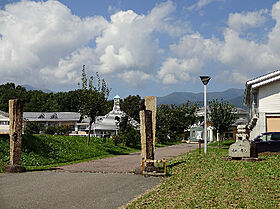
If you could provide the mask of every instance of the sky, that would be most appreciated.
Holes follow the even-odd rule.
[[[200,80],[199,75],[209,75],[211,79],[207,86],[207,91],[222,91],[231,88],[244,88],[246,80],[280,69],[280,1],[264,0],[171,0],[167,1],[151,0],[72,0],[27,1],[0,0],[0,83],[13,82],[20,85],[30,85],[37,88],[48,89],[57,92],[77,89],[81,78],[82,65],[86,65],[86,74],[93,77],[97,71],[106,81],[108,86],[111,90],[111,96],[118,94],[122,99],[128,95],[153,96],[164,96],[174,92],[203,92],[203,86]]]

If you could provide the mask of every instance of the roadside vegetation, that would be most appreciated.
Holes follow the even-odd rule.
[[[168,173],[172,175],[168,178],[157,188],[127,206],[127,208],[253,208],[280,208],[280,171],[280,154],[266,153],[258,156],[265,159],[263,161],[255,162],[231,161],[225,161],[220,158],[227,156],[228,150],[209,147],[207,156],[198,153],[198,150],[193,151],[174,158],[168,162]]]
[[[86,137],[78,136],[70,136],[50,135],[43,134],[39,135],[23,135],[22,152],[22,163],[28,170],[37,169],[44,169],[66,164],[102,158],[117,155],[132,153],[140,150],[130,147],[129,147],[122,143],[115,145],[113,139],[108,138],[104,139],[98,138],[93,138],[88,147],[86,144]],[[9,163],[9,135],[2,135],[0,138],[0,172],[3,171],[3,167]]]

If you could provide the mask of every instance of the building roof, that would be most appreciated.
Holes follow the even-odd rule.
[[[250,92],[254,89],[258,88],[261,86],[266,85],[273,82],[280,80],[280,70],[279,70],[272,72],[256,78],[249,80],[246,82],[245,95],[244,100],[244,104],[249,105],[250,103]]]
[[[81,116],[80,113],[74,112],[24,112],[23,115],[23,119],[29,121],[44,122],[48,121],[50,122],[55,121],[53,122],[62,121],[79,121]]]
[[[137,128],[139,128],[139,123],[125,113],[126,112],[121,111],[119,101],[117,100],[118,101],[114,101],[114,103],[113,110],[104,116],[99,116],[97,117],[95,122],[93,125],[93,129],[98,130],[118,130],[118,126],[117,123],[119,122],[116,118],[120,119],[125,116],[128,116],[128,122],[132,125]],[[114,98],[114,99],[118,99],[120,98],[117,94]]]
[[[0,111],[0,115],[5,117],[9,117],[9,113],[3,112],[5,111]]]

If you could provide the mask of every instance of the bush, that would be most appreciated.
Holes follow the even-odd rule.
[[[39,122],[28,121],[25,123],[24,132],[24,133],[29,134],[39,134],[41,130],[41,127]]]
[[[120,130],[118,135],[113,137],[113,138],[115,145],[122,143],[126,145],[127,146],[131,147],[135,147],[139,146],[141,142],[140,135],[139,131],[135,130],[135,128],[131,125],[128,122],[124,130]]]
[[[44,132],[46,134],[55,135],[53,134],[62,135],[66,135],[70,133],[71,131],[71,127],[69,126],[63,125],[61,126],[51,126],[45,127]]]
[[[53,126],[48,126],[47,128],[46,126],[43,132],[46,134],[54,135],[57,131],[57,127]]]

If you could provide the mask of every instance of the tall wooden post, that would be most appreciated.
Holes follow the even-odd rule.
[[[10,139],[10,165],[6,167],[5,171],[8,172],[21,172],[25,171],[25,169],[21,164],[21,158],[22,138],[22,124],[23,118],[22,120],[23,110],[23,104],[21,100],[16,99],[14,100],[10,100],[9,103],[9,119]]]

